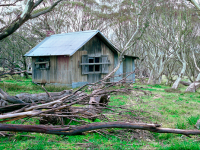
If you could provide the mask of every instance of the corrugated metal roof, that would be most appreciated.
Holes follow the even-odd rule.
[[[62,55],[67,55],[71,56],[72,55],[85,44],[93,37],[96,35],[112,50],[114,51],[118,51],[112,43],[98,30],[90,30],[88,31],[74,32],[62,34],[51,35],[51,36],[46,38],[40,43],[24,55],[25,56],[30,56],[28,57],[37,56],[48,56],[53,55],[51,56]]]

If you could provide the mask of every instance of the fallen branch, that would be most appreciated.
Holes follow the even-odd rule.
[[[91,124],[74,127],[60,128],[56,128],[48,126],[36,125],[18,125],[0,124],[0,131],[5,131],[24,132],[32,132],[49,134],[64,135],[79,135],[83,133],[88,131],[106,128],[123,128],[134,129],[147,130],[152,132],[163,133],[167,133],[182,134],[187,136],[192,135],[200,135],[200,131],[198,130],[186,130],[178,129],[164,128],[160,128],[161,125],[157,124],[152,124],[138,123],[118,122],[109,122],[107,123],[93,123]]]
[[[38,111],[27,111],[29,112],[25,112],[10,114],[0,115],[0,119],[5,119],[17,117],[23,117],[21,116],[27,117],[25,116],[30,116],[34,115],[38,113]]]

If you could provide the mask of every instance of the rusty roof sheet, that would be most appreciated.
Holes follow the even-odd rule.
[[[49,37],[47,37],[40,43],[24,55],[25,56],[33,57],[34,56],[50,56],[63,55],[67,55],[71,56],[79,49],[85,44],[93,37],[96,35],[112,50],[116,52],[118,51],[112,43],[98,30],[91,30],[87,31],[75,32],[60,34],[52,35]]]

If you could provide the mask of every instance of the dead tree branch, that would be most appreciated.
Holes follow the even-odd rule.
[[[85,125],[73,127],[61,128],[56,128],[47,126],[35,125],[18,125],[0,124],[0,131],[5,131],[24,132],[32,132],[49,134],[64,135],[79,135],[85,132],[99,129],[108,128],[121,128],[134,129],[147,130],[152,132],[161,133],[167,133],[182,134],[187,136],[192,135],[200,135],[200,131],[198,130],[185,130],[179,129],[163,128],[159,127],[162,125],[154,124],[137,123],[119,122],[110,122],[106,123],[93,123]]]

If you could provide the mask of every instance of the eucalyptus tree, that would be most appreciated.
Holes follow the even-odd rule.
[[[196,92],[197,90],[200,86],[200,70],[199,66],[200,66],[199,64],[198,66],[199,63],[200,64],[199,61],[198,63],[198,64],[197,64],[195,53],[196,51],[196,55],[199,56],[199,51],[198,50],[200,49],[196,49],[196,50],[191,53],[193,53],[192,56],[194,60],[195,67],[198,72],[198,74],[196,80],[197,81],[195,81],[189,85],[187,89],[186,88],[186,92]],[[198,46],[199,48],[199,45]]]
[[[187,65],[186,74],[188,78],[192,83],[196,81],[199,81],[200,80],[200,76],[199,72],[197,68],[199,67],[197,67],[198,65],[200,60],[194,61],[195,60],[194,53],[197,59],[198,57],[199,59],[199,47],[200,49],[199,41],[200,43],[199,38],[199,34],[198,36],[199,27],[200,27],[198,22],[196,22],[193,29],[193,37],[190,39],[192,39],[190,43],[190,53],[187,55],[186,56]]]
[[[138,56],[142,56],[141,58],[141,62],[149,71],[149,78],[148,83],[151,84],[159,84],[161,83],[162,75],[165,70],[165,74],[167,66],[169,70],[169,65],[170,60],[174,58],[174,53],[173,46],[177,43],[174,41],[173,32],[177,27],[176,28],[175,20],[175,10],[173,4],[170,3],[165,1],[160,1],[159,5],[156,5],[154,11],[150,14],[149,21],[149,26],[142,38],[137,44],[137,46],[134,50],[136,55]]]
[[[173,82],[174,84],[174,79],[179,72],[180,71],[179,67],[180,69],[180,63],[174,58],[172,58],[167,64],[165,69],[163,73],[163,76],[164,74],[167,80],[165,84],[171,86],[172,86]]]
[[[175,56],[180,63],[182,64],[182,68],[178,76],[178,77],[172,86],[172,88],[176,89],[178,86],[181,80],[185,74],[186,72],[186,68],[188,63],[187,62],[187,56],[191,54],[192,50],[190,46],[192,42],[192,40],[195,40],[195,37],[193,32],[195,32],[194,29],[194,25],[192,21],[192,15],[190,12],[186,12],[182,11],[184,12],[179,12],[177,16],[177,21],[176,23],[178,27],[177,29],[177,33],[174,32],[174,39],[176,42],[176,43],[173,48],[175,52],[174,51]],[[190,59],[189,60],[190,62]]]
[[[119,69],[121,64],[123,60],[124,55],[128,53],[128,52],[142,36],[145,30],[148,26],[148,17],[147,13],[151,11],[151,6],[150,8],[151,1],[147,0],[138,1],[134,0],[123,0],[117,5],[115,5],[116,9],[115,10],[115,14],[116,16],[114,21],[115,25],[111,28],[113,29],[112,38],[113,43],[116,45],[121,52],[119,55],[118,59],[118,63],[114,70],[109,73],[105,78],[104,76],[104,80],[111,76],[112,75]]]
[[[171,38],[171,33],[173,26],[172,27],[173,17],[173,13],[170,14],[167,10],[167,12],[163,12],[160,14],[154,13],[152,16],[151,23],[150,21],[150,26],[144,37],[143,44],[143,45],[146,50],[146,59],[148,66],[150,70],[150,76],[148,82],[150,84],[160,84],[161,82],[163,71],[165,70],[166,66],[171,58],[173,57],[173,53],[172,48],[174,44],[174,42]]]
[[[59,0],[53,1],[52,0],[50,4],[46,3],[46,1],[42,0],[14,0],[14,2],[10,0],[3,0],[5,1],[0,1],[0,10],[1,14],[0,19],[1,22],[0,27],[0,40],[1,40],[7,37],[12,34],[26,22],[31,19],[37,18],[38,17],[49,12],[59,3],[64,0]],[[26,5],[25,3],[26,1]]]
[[[25,53],[30,49],[36,45],[38,38],[33,35],[31,35],[28,33],[24,31],[23,27],[16,32],[0,41],[1,49],[0,54],[1,52],[0,59],[1,60],[5,60],[3,61],[7,64],[6,67],[9,68],[19,68],[25,70],[27,69],[27,63],[30,63],[30,60],[24,57]]]

